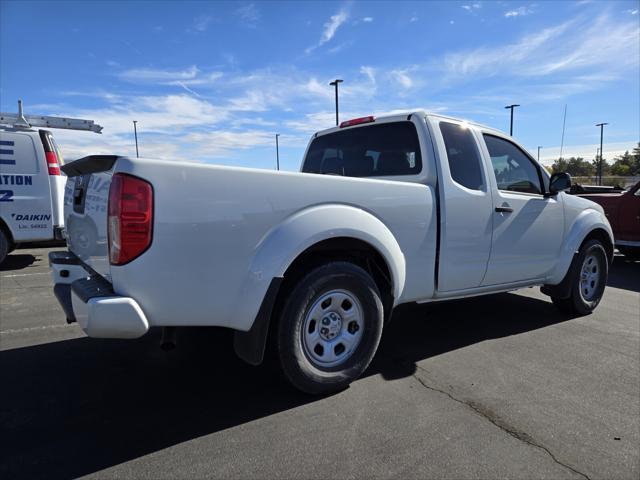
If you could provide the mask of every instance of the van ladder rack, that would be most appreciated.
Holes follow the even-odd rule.
[[[96,133],[101,133],[103,127],[97,124],[95,124],[93,120],[89,120],[70,118],[49,116],[31,115],[24,116],[23,112],[22,101],[18,100],[18,114],[0,113],[0,124],[7,125],[14,128],[22,128],[39,127],[63,129],[76,130],[92,131]]]

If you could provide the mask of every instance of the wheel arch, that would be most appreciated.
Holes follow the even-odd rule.
[[[406,268],[404,255],[394,235],[381,220],[363,209],[348,205],[332,204],[309,207],[291,216],[267,233],[258,245],[250,267],[251,276],[265,279],[284,278],[287,273],[291,275],[300,263],[323,254],[327,255],[332,251],[346,259],[345,254],[349,252],[365,252],[386,268],[394,299],[400,298],[405,284]]]
[[[604,244],[609,262],[613,259],[614,238],[610,225],[604,214],[597,210],[593,209],[586,209],[579,214],[567,230],[563,244],[561,248],[556,266],[549,276],[546,284],[553,285],[557,285],[564,279],[572,263],[574,257],[584,243],[590,239],[594,238],[599,240]]]
[[[236,331],[234,342],[236,354],[249,363],[258,364],[262,362],[271,318],[277,313],[283,297],[292,284],[309,270],[325,262],[336,260],[346,260],[362,267],[371,274],[383,297],[385,312],[390,312],[403,291],[405,279],[405,260],[399,245],[390,230],[377,218],[361,209],[346,205],[325,205],[317,207],[311,207],[290,217],[268,233],[260,243],[251,264],[249,277],[243,291],[247,293],[260,282],[264,293],[259,308],[248,331]]]

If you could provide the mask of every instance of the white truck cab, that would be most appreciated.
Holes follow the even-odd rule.
[[[64,215],[64,193],[66,177],[61,171],[64,160],[51,132],[37,127],[58,128],[95,131],[99,132],[102,128],[90,121],[56,117],[34,116],[23,116],[21,102],[19,102],[19,113],[15,114],[0,113],[0,264],[17,244],[27,242],[43,242],[63,239]]]

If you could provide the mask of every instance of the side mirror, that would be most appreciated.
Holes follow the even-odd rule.
[[[554,195],[562,191],[570,189],[572,184],[570,174],[563,172],[559,173],[555,173],[550,177],[549,191],[550,195]]]

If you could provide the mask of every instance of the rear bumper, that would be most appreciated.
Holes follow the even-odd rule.
[[[86,267],[72,252],[50,252],[49,258],[54,284],[54,293],[67,317],[67,323],[77,322],[88,336],[99,338],[136,338],[145,334],[149,328],[149,324],[143,311],[134,299],[117,295],[109,282]]]

